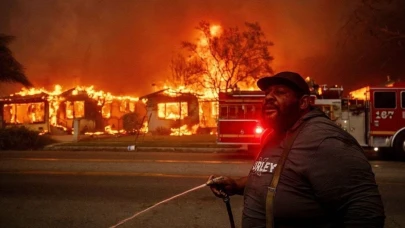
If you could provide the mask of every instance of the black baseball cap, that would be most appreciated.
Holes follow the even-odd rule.
[[[300,74],[293,72],[285,71],[276,74],[273,76],[268,76],[261,78],[257,81],[257,86],[263,91],[265,91],[269,86],[274,85],[284,85],[288,86],[298,92],[302,93],[302,95],[308,95],[310,94],[310,90],[308,84]]]

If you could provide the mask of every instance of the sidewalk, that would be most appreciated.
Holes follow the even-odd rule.
[[[246,149],[238,145],[224,145],[216,143],[216,137],[212,135],[194,135],[190,136],[148,136],[136,138],[133,136],[126,136],[120,137],[108,136],[90,138],[88,137],[77,142],[73,141],[73,136],[68,136],[56,138],[59,142],[55,144],[49,145],[44,148],[45,150],[56,151],[121,151],[131,151],[138,152],[136,151],[149,152],[187,152],[210,153],[225,153],[242,151]]]

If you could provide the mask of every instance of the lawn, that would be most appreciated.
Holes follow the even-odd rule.
[[[93,146],[95,147],[112,146],[118,147],[123,146],[136,145],[140,147],[203,147],[214,148],[212,147],[230,148],[239,147],[234,145],[218,145],[216,142],[216,135],[200,134],[198,135],[172,136],[140,135],[137,137],[136,135],[128,136],[100,136],[88,137],[84,138],[78,142],[71,142],[65,143],[59,146]]]

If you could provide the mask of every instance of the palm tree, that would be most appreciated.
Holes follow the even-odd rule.
[[[4,82],[19,83],[27,87],[31,87],[32,83],[28,80],[24,72],[23,66],[14,58],[12,53],[8,46],[10,42],[14,40],[15,37],[3,34],[0,34],[0,82]]]

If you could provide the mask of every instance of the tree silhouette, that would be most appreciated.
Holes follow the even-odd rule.
[[[367,34],[379,39],[385,43],[392,42],[403,47],[405,39],[405,13],[404,15],[405,4],[405,0],[361,0],[350,17],[347,23],[349,30],[351,33],[355,32]]]
[[[24,72],[23,66],[14,58],[12,53],[8,46],[14,39],[15,37],[2,34],[0,34],[0,82],[5,82],[20,83],[27,87],[31,87],[32,83],[28,80]]]
[[[367,65],[378,65],[380,68],[391,69],[391,71],[398,71],[397,67],[401,65],[405,58],[405,0],[360,0],[342,29],[346,35],[345,42],[351,43],[355,48],[361,59],[368,61]]]
[[[184,55],[178,54],[172,57],[170,67],[171,71],[171,75],[168,81],[172,86],[177,87],[182,86],[186,87],[196,85],[200,81],[198,77],[202,75],[206,72],[203,65],[201,61],[191,60],[187,60]]]

